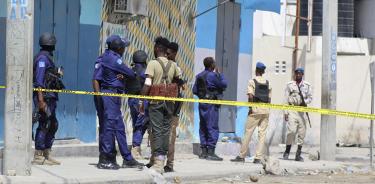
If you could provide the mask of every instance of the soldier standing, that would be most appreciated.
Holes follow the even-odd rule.
[[[286,149],[283,155],[283,159],[287,160],[291,149],[291,146],[295,140],[297,134],[297,144],[298,146],[295,159],[297,161],[303,161],[303,158],[301,156],[301,152],[305,137],[306,133],[306,126],[308,115],[307,113],[294,111],[285,111],[284,118],[287,123],[287,134]],[[312,88],[311,84],[303,80],[304,72],[304,68],[297,68],[295,71],[295,80],[288,82],[285,92],[286,100],[289,105],[306,106],[311,103],[312,99]]]

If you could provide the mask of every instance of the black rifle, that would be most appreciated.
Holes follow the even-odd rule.
[[[297,86],[299,90],[299,94],[301,98],[302,102],[301,106],[307,107],[307,105],[305,101],[300,88],[298,84],[297,85]],[[312,128],[311,123],[311,122],[308,112],[306,112],[306,117],[307,115],[308,122],[310,126],[310,128]]]

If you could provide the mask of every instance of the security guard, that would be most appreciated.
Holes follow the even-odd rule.
[[[218,140],[219,134],[218,120],[219,116],[219,105],[199,103],[200,129],[199,128],[200,139],[201,153],[198,158],[217,161],[221,161],[224,160],[215,154],[215,148]],[[216,67],[214,59],[211,57],[206,57],[204,61],[205,70],[197,75],[195,83],[193,87],[193,93],[201,99],[212,99],[214,100],[222,98],[223,91],[227,88],[227,82],[223,74],[220,73]]]
[[[166,166],[164,167],[164,171],[167,172],[172,172],[174,171],[173,167],[174,163],[175,145],[177,130],[177,128],[179,124],[179,117],[182,105],[182,102],[175,102],[175,105],[172,118],[171,126],[170,139]],[[167,51],[168,57],[169,60],[174,61],[177,65],[176,61],[176,57],[179,47],[178,43],[172,42],[171,42],[168,47]],[[184,90],[184,84],[185,82],[181,79],[177,81],[173,81],[178,84],[179,88],[178,87],[179,91],[178,96],[181,99],[182,95],[181,91]],[[182,72],[181,68],[177,66],[177,67],[181,74],[182,74]]]
[[[34,107],[38,109],[39,125],[36,131],[35,140],[35,152],[32,164],[43,165],[59,165],[60,162],[52,158],[50,154],[51,150],[58,127],[58,121],[56,117],[56,109],[58,98],[58,93],[42,92],[33,92],[33,97]],[[34,58],[33,75],[33,84],[34,88],[55,89],[59,90],[65,88],[60,79],[62,73],[58,71],[53,61],[53,51],[55,50],[56,40],[55,36],[50,33],[44,33],[40,36],[39,43],[41,50]]]
[[[120,152],[123,158],[123,162],[122,167],[126,168],[131,167],[135,167],[142,165],[133,158],[128,148],[125,133],[125,128],[121,111],[121,97],[105,96],[102,97],[104,108],[104,120],[102,141],[104,160],[103,164],[99,164],[97,168],[104,169],[119,169],[119,167],[111,161],[117,156],[113,154],[113,149],[115,149],[115,140],[116,138],[118,143]],[[124,80],[119,79],[117,75],[120,74],[127,78],[135,79],[135,73],[124,64],[121,59],[126,48],[129,44],[129,41],[117,38],[112,41],[108,52],[104,53],[101,64],[103,68],[103,79],[101,85],[101,92],[108,93],[123,93],[125,88]]]
[[[149,111],[151,134],[151,140],[152,156],[150,160],[150,167],[157,172],[162,173],[164,172],[164,166],[167,153],[168,153],[169,139],[174,103],[169,101],[150,101],[148,109]],[[167,59],[167,48],[169,44],[169,40],[163,37],[159,37],[155,39],[154,52],[156,59],[151,60],[148,64],[145,72],[146,76],[145,84],[142,91],[142,95],[152,95],[156,96],[165,95],[171,92],[160,89],[163,85],[166,88],[171,85],[174,79],[179,79],[180,74],[178,70],[177,66],[174,62]],[[143,114],[144,112],[144,105],[143,101],[139,101],[141,105],[140,109]],[[159,95],[153,95],[154,91],[161,94]],[[177,85],[175,91],[177,95]]]
[[[132,147],[132,151],[131,149],[132,154],[135,159],[142,159],[141,149],[140,148],[144,134],[148,128],[148,112],[147,108],[149,102],[145,101],[145,114],[141,114],[139,111],[139,99],[133,98],[128,98],[128,105],[130,109],[130,114],[132,118],[133,132]],[[127,85],[126,86],[126,90],[128,94],[136,95],[140,95],[142,89],[146,78],[145,72],[147,64],[146,63],[148,56],[143,50],[138,50],[133,53],[133,58],[132,68],[136,75],[136,79],[130,79],[126,80]]]
[[[303,158],[301,156],[302,145],[303,145],[306,132],[306,125],[307,121],[305,115],[307,114],[303,112],[291,111],[285,111],[284,118],[287,123],[287,136],[286,149],[282,157],[286,160],[288,159],[291,148],[291,146],[295,140],[296,135],[297,133],[297,144],[298,146],[295,159],[297,161],[303,161]],[[295,80],[288,82],[285,91],[286,100],[289,105],[305,106],[312,102],[312,88],[311,84],[303,80],[304,72],[304,68],[297,68],[295,71]]]
[[[99,160],[98,165],[104,164],[104,156],[102,148],[103,148],[102,141],[103,132],[104,114],[104,110],[102,98],[101,96],[94,96],[94,100],[95,106],[97,113],[99,124]],[[101,64],[104,53],[103,54],[98,57],[95,63],[95,67],[94,69],[92,83],[94,91],[95,92],[100,92],[100,90],[101,86],[100,86],[103,79],[102,73],[103,69]],[[105,51],[105,53],[109,53],[109,47],[112,41],[116,39],[120,39],[121,38],[117,35],[111,35],[111,36],[107,38],[106,42],[107,48]],[[116,155],[117,154],[116,149],[114,149],[112,154]],[[111,161],[117,165],[116,158]],[[118,75],[117,78],[122,78],[122,76]]]
[[[238,156],[230,161],[235,162],[244,162],[247,152],[249,149],[249,144],[253,133],[255,128],[258,127],[258,146],[256,150],[255,158],[253,162],[259,164],[264,155],[264,151],[266,135],[267,131],[269,115],[269,108],[264,108],[250,107],[247,121],[245,129],[245,132],[241,147],[239,156]],[[266,66],[261,62],[256,63],[256,69],[255,71],[256,77],[248,82],[248,91],[247,93],[249,97],[248,101],[251,102],[270,103],[271,97],[271,87],[268,80],[264,79],[263,75],[265,72]]]

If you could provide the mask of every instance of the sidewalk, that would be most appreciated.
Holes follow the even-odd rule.
[[[97,169],[95,165],[98,159],[97,157],[58,157],[63,164],[59,166],[32,166],[32,175],[28,177],[18,176],[1,176],[0,179],[3,183],[93,183],[151,183],[154,181],[161,181],[164,179],[157,176],[148,169],[143,170],[135,169],[122,169],[115,171]],[[262,173],[262,165],[254,165],[249,158],[245,163],[233,163],[229,161],[234,156],[224,156],[224,162],[209,161],[198,159],[196,155],[190,154],[177,154],[176,159],[175,168],[176,172],[164,174],[165,179],[172,183],[180,183],[213,179],[225,177],[247,176]],[[282,150],[282,147],[271,147],[271,157],[280,164],[280,170],[286,175],[312,175],[324,172],[369,172],[369,165],[366,159],[367,149],[359,148],[338,148],[338,152],[337,157],[339,161],[332,162],[326,161],[311,161],[308,154],[304,153],[305,162],[296,162],[292,160],[286,161],[280,159]],[[122,159],[118,157],[118,162],[122,164]],[[147,164],[148,160],[139,160]],[[291,159],[294,158],[294,153],[291,153]]]

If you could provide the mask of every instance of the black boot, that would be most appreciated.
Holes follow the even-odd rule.
[[[113,162],[113,158],[106,156],[102,154],[101,154],[99,158],[99,163],[97,164],[97,168],[102,169],[114,170],[118,170],[120,168],[118,164],[115,163],[117,162]]]
[[[174,172],[174,171],[173,167],[167,166],[164,167],[164,172],[166,173],[170,172]]]
[[[286,145],[286,149],[283,155],[283,159],[286,160],[288,160],[289,154],[291,149],[291,145]]]
[[[145,165],[142,163],[140,163],[134,159],[128,161],[127,160],[123,160],[122,168],[135,168],[142,167]]]
[[[207,157],[208,152],[207,148],[203,147],[201,148],[201,152],[199,156],[199,159],[206,159]]]
[[[232,162],[245,162],[245,159],[240,157],[241,156],[237,156],[236,158],[229,160]]]
[[[223,158],[220,157],[215,154],[215,148],[210,148],[206,150],[208,151],[207,154],[207,158],[206,158],[207,160],[218,161],[223,161]]]
[[[302,150],[301,152],[302,148],[302,145],[299,145],[296,153],[295,161],[298,161],[303,162],[304,161],[303,157],[301,157]]]

